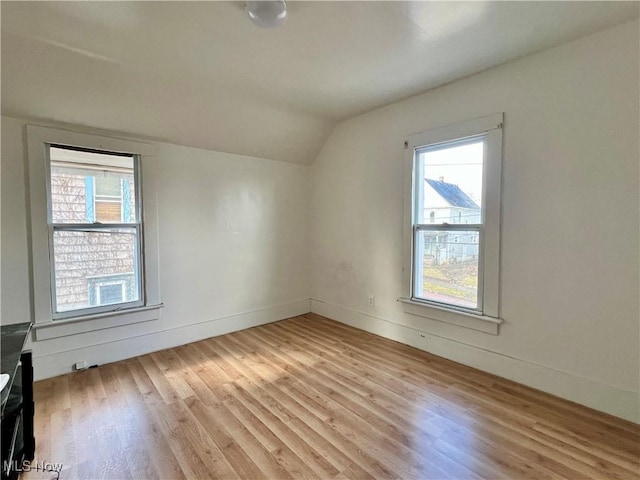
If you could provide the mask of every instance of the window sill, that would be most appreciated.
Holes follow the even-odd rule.
[[[499,328],[503,321],[502,319],[483,315],[470,313],[427,304],[401,297],[397,300],[403,304],[404,312],[414,315],[457,326],[495,335],[499,335]]]
[[[61,320],[54,320],[44,323],[34,325],[35,337],[37,341],[45,340],[72,335],[149,321],[160,319],[160,310],[165,306],[162,304],[158,304],[117,311],[82,316]]]

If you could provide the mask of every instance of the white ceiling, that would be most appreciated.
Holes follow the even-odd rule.
[[[300,163],[311,163],[337,121],[415,94],[508,61],[638,17],[640,2],[291,2],[287,25],[274,31],[256,28],[243,12],[243,2],[1,2],[2,53],[1,58],[2,114],[35,118],[117,131],[184,145]]]

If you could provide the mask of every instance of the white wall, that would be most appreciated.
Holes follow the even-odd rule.
[[[310,167],[165,144],[157,144],[158,154],[155,164],[145,164],[143,174],[147,180],[151,175],[158,190],[144,194],[157,197],[160,252],[159,260],[161,294],[165,306],[158,320],[32,343],[36,378],[42,378],[70,371],[72,364],[79,360],[100,364],[304,313],[309,311],[308,210],[310,183]],[[2,121],[2,311],[2,324],[31,320],[29,247],[25,163],[25,122],[5,117]]]
[[[502,66],[351,119],[337,125],[313,166],[312,230],[312,310],[316,312],[629,419],[640,421],[639,402],[639,167],[639,41],[637,20]],[[396,299],[402,295],[402,173],[403,143],[409,134],[494,113],[505,112],[504,142],[501,311],[505,322],[498,337],[406,314]],[[368,306],[367,294],[375,294],[375,307]]]

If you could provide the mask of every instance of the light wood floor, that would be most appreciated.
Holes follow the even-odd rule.
[[[258,478],[291,479],[311,478],[516,479],[588,478],[607,479],[639,478],[640,430],[638,426],[315,315],[311,314],[36,383],[36,459],[66,464],[60,479],[97,478]]]

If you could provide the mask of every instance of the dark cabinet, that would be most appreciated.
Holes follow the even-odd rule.
[[[1,393],[2,402],[1,427],[2,479],[16,479],[25,460],[33,460],[35,452],[33,387],[33,374],[32,355],[30,351],[24,351],[25,342],[31,327],[30,323],[7,325],[0,326],[1,346],[1,371],[9,376],[9,380]]]

